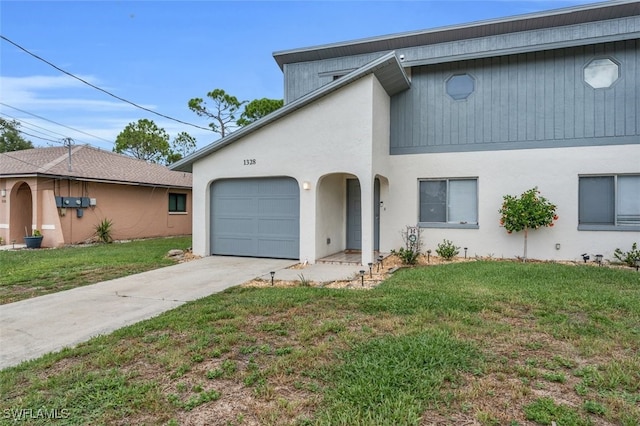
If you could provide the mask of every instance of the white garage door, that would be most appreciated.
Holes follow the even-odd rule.
[[[214,182],[211,187],[211,254],[259,257],[299,259],[299,188],[296,179],[285,177],[270,178],[227,179]]]

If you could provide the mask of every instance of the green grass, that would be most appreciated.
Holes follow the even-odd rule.
[[[312,287],[274,288],[237,287],[185,305],[161,315],[63,351],[0,372],[0,407],[8,414],[43,407],[67,411],[63,424],[178,424],[195,422],[214,413],[220,424],[304,425],[457,424],[477,422],[483,425],[536,424],[581,425],[598,424],[632,426],[640,423],[640,275],[636,271],[537,263],[471,262],[401,270],[372,291],[335,290]],[[6,415],[0,424],[15,424]],[[46,424],[45,419],[33,419],[34,424]]]
[[[2,269],[0,276],[0,305],[24,299],[95,283],[174,264],[173,260],[165,258],[169,249],[185,249],[191,246],[191,237],[175,237],[132,241],[125,243],[102,244],[89,246],[78,246],[55,249],[0,251],[0,262]]]

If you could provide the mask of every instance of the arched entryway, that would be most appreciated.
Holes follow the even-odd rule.
[[[32,229],[33,212],[32,193],[30,186],[25,182],[18,182],[13,187],[10,194],[10,222],[9,226],[10,236],[9,234],[10,242],[14,240],[18,243],[22,243],[24,235],[31,235]]]

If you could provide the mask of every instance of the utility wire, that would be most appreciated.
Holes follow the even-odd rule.
[[[51,139],[36,135],[30,134],[30,133],[19,130],[20,133],[36,138],[47,141],[52,142],[59,144],[63,144],[64,143],[60,140],[55,140]]]
[[[0,111],[0,115],[10,118],[19,123],[20,127],[27,127],[28,130],[43,134],[47,136],[51,136],[50,134],[54,134],[55,135],[64,137],[68,137],[68,135],[62,134],[45,128],[26,121],[6,113]],[[34,129],[36,128],[41,129],[44,131]],[[19,133],[21,131],[18,129]],[[48,132],[48,134],[44,132]]]
[[[8,107],[21,112],[35,117],[69,129],[86,135],[109,143],[114,144],[114,142],[110,140],[85,132],[81,130],[70,127],[65,125],[35,114],[18,108],[7,104],[0,101],[0,105]]]
[[[35,54],[4,36],[0,34],[0,38],[4,40],[33,57],[49,65],[59,71],[79,81],[114,98],[138,108],[161,117],[186,125],[191,126],[203,130],[213,131],[211,130],[213,129],[200,126],[177,119],[157,112],[120,97],[85,80],[71,73],[66,71],[41,57]]]

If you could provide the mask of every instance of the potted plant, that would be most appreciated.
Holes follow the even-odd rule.
[[[43,237],[41,233],[38,229],[34,229],[31,236],[26,235],[24,238],[25,244],[26,244],[26,248],[40,248],[41,246],[42,241]]]

